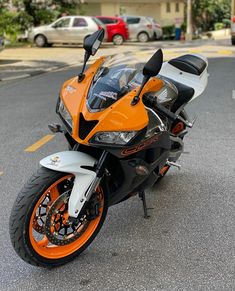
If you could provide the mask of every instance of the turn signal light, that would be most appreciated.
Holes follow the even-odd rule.
[[[135,167],[137,175],[139,175],[144,176],[149,174],[149,170],[147,169],[148,168],[142,165],[138,165],[137,167],[136,165],[136,169]]]

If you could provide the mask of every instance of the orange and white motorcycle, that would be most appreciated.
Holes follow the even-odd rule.
[[[14,249],[23,260],[33,265],[48,267],[57,266],[68,262],[85,250],[97,235],[105,219],[108,207],[123,201],[137,194],[143,202],[144,216],[148,217],[144,190],[152,186],[159,178],[163,177],[171,166],[181,167],[176,163],[183,150],[183,139],[187,132],[187,128],[193,125],[184,109],[185,105],[202,93],[207,85],[207,62],[203,57],[188,54],[163,63],[162,51],[158,50],[146,64],[142,64],[130,54],[116,57],[101,57],[85,71],[86,64],[90,56],[95,54],[103,39],[104,33],[102,29],[87,37],[84,41],[85,56],[83,68],[80,74],[64,83],[57,104],[56,111],[63,125],[56,124],[48,125],[52,132],[63,132],[69,144],[69,150],[53,154],[40,161],[41,166],[25,185],[15,201],[10,218],[10,236]]]

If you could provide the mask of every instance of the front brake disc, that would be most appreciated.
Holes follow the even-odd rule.
[[[68,203],[71,191],[67,191],[58,197],[51,206],[47,214],[45,224],[45,233],[48,239],[52,244],[61,246],[69,244],[73,242],[79,238],[84,232],[89,224],[89,222],[86,218],[85,214],[78,219],[74,221],[70,221],[68,215]]]

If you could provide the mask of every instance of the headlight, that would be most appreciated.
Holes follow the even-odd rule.
[[[73,126],[73,121],[71,116],[64,104],[62,100],[60,99],[59,98],[56,110],[57,114],[59,114],[59,115],[63,121],[66,126],[67,126],[71,133]]]
[[[120,145],[124,145],[131,141],[136,135],[138,133],[135,131],[127,131],[123,132],[119,131],[121,132],[99,132],[94,135],[90,141],[92,143],[100,143],[109,144]]]

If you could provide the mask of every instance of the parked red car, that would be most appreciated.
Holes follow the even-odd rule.
[[[129,38],[129,34],[127,25],[123,20],[122,18],[116,17],[96,16],[106,27],[108,36],[108,40],[106,41],[111,42],[111,41],[116,45],[121,45],[123,42]]]

